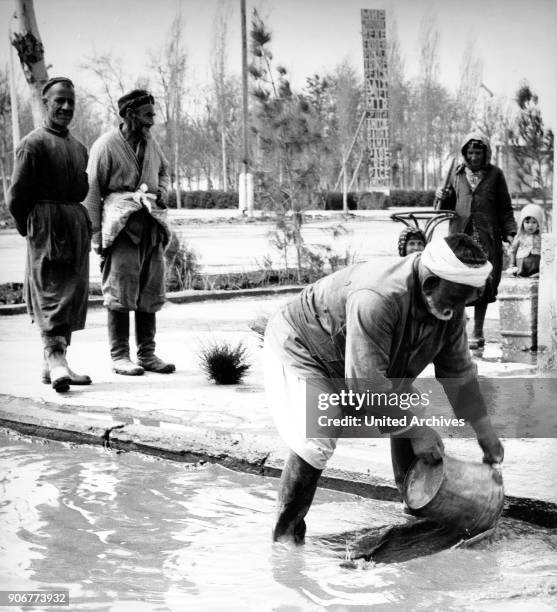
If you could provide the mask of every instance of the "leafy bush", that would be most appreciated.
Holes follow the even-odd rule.
[[[320,199],[323,204],[323,210],[343,210],[343,193],[341,192],[326,191],[319,194]],[[347,197],[348,210],[357,210],[357,194],[354,192],[348,192]]]
[[[358,210],[378,210],[386,208],[389,206],[389,198],[385,192],[362,192],[357,194],[357,206]]]
[[[382,209],[390,207],[426,207],[433,206],[434,196],[435,191],[409,190],[392,190],[389,196],[382,192],[348,192],[348,210],[367,210]],[[196,191],[181,191],[181,198],[182,207],[188,209],[238,209],[239,201],[238,193],[234,191],[204,190]],[[311,204],[326,210],[343,210],[343,192],[327,191],[320,191],[313,194],[311,198]],[[168,199],[168,208],[176,208],[176,192],[170,191]],[[257,201],[261,199],[259,194]]]
[[[429,207],[433,206],[435,195],[435,191],[407,190],[391,190],[388,200],[387,207]]]
[[[379,191],[365,192],[348,192],[348,210],[373,210],[384,209],[390,207],[428,207],[433,206],[435,191],[407,190],[392,190],[389,195]],[[315,194],[315,198],[324,210],[343,210],[343,196],[342,192],[325,191]]]
[[[19,304],[24,302],[23,297],[23,283],[6,283],[0,284],[0,304]]]
[[[193,288],[199,276],[201,268],[196,251],[186,244],[181,243],[174,233],[173,233],[169,244],[165,253],[166,267],[166,291],[178,291]]]
[[[181,191],[180,198],[181,198],[182,208],[193,209],[231,209],[238,208],[239,202],[238,193],[234,191],[204,190],[199,190],[195,191]],[[177,208],[176,203],[176,196],[175,191],[170,191],[167,204],[169,208]]]
[[[7,205],[4,201],[0,201],[0,229],[15,229],[15,223],[13,218],[8,209]]]
[[[201,368],[206,374],[209,380],[213,380],[217,384],[238,384],[242,380],[250,366],[247,360],[246,349],[245,345],[241,341],[235,346],[225,341],[220,342],[213,341],[208,344],[200,348],[199,355]]]

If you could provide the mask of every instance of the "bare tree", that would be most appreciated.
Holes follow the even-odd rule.
[[[553,168],[554,132],[545,127],[538,103],[538,97],[532,90],[527,81],[523,81],[517,91],[515,100],[519,108],[515,129],[510,130],[509,134],[512,146],[512,153],[517,165],[517,177],[521,186],[528,190],[526,196],[530,199],[534,197],[536,190],[541,195],[544,205],[548,196]]]
[[[361,126],[360,119],[363,111],[362,107],[363,97],[363,87],[355,69],[348,61],[343,61],[336,68],[331,78],[333,85],[333,96],[335,101],[337,146],[336,150],[340,153],[342,166],[341,170],[343,178],[343,212],[348,212],[347,194],[349,187],[349,177],[352,173],[353,166],[358,165],[362,153],[358,131]]]
[[[44,59],[44,47],[41,41],[34,10],[33,0],[16,0],[15,24],[17,29],[11,33],[10,42],[17,52],[25,77],[30,89],[33,121],[35,127],[41,126],[44,118],[44,105],[42,101],[42,88],[48,79],[48,74]]]
[[[221,145],[221,165],[222,189],[226,190],[228,186],[227,159],[227,115],[228,111],[227,96],[227,77],[226,70],[227,48],[228,19],[230,11],[230,4],[225,0],[219,0],[217,11],[215,15],[213,30],[212,72],[218,116]]]
[[[458,114],[458,133],[453,135],[452,142],[453,147],[460,142],[463,137],[470,131],[473,126],[478,97],[482,83],[483,67],[483,63],[476,53],[476,41],[472,36],[468,40],[462,56],[460,71],[460,82],[457,90],[456,103]]]
[[[402,188],[409,179],[410,166],[408,158],[408,140],[406,136],[408,125],[410,94],[408,81],[405,75],[405,63],[401,52],[396,21],[393,15],[389,15],[387,37],[387,58],[389,85],[390,144],[392,165],[391,169],[392,183],[394,188]]]
[[[187,60],[187,56],[183,46],[183,21],[180,11],[174,19],[170,27],[167,37],[167,42],[162,48],[151,54],[151,61],[150,66],[156,74],[155,83],[158,104],[163,116],[163,124],[166,131],[165,143],[171,166],[171,177],[175,185],[177,207],[181,207],[180,190],[180,132],[183,122],[182,101],[185,91],[185,80]]]
[[[99,91],[89,91],[88,96],[104,108],[106,115],[106,121],[113,122],[118,116],[118,109],[117,100],[132,88],[132,84],[124,73],[124,68],[122,60],[118,57],[114,57],[111,53],[95,53],[85,58],[86,59],[80,64],[81,69],[87,72],[95,77],[99,87]]]
[[[419,129],[422,153],[421,157],[422,179],[422,188],[427,189],[429,185],[428,176],[428,165],[433,152],[433,142],[432,127],[435,116],[434,106],[435,98],[434,94],[438,81],[439,64],[438,59],[439,33],[436,18],[431,9],[426,12],[420,24],[420,43],[419,114],[420,118]]]
[[[272,205],[277,215],[277,228],[273,239],[277,247],[282,250],[286,260],[286,250],[291,243],[296,250],[297,273],[298,281],[301,282],[303,259],[312,255],[304,244],[301,229],[303,219],[304,199],[318,183],[314,151],[321,143],[321,134],[316,116],[306,97],[292,92],[285,67],[273,65],[272,54],[269,44],[273,36],[254,8],[252,15],[251,41],[252,61],[250,68],[254,106],[252,117],[252,130],[259,137],[261,150],[265,155],[260,161],[259,183],[264,187],[265,197]]]
[[[491,142],[497,140],[504,144],[511,125],[511,115],[508,106],[508,101],[500,97],[489,95],[480,99],[476,107],[474,123],[475,127]]]
[[[1,70],[0,73],[0,171],[2,183],[2,190],[4,202],[7,202],[8,178],[10,170],[12,156],[11,121],[11,107],[10,94],[7,70]]]

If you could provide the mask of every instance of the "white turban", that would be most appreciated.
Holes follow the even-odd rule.
[[[483,287],[488,277],[492,270],[492,264],[487,262],[480,266],[474,267],[467,265],[458,259],[458,258],[449,246],[444,238],[437,238],[428,243],[421,255],[421,260],[424,266],[435,275],[443,279],[456,283],[470,286],[478,288]]]

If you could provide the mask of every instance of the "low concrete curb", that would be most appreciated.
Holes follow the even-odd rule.
[[[62,441],[103,446],[108,449],[134,451],[157,456],[174,461],[193,463],[215,463],[237,471],[274,477],[279,477],[282,470],[281,448],[276,437],[263,435],[224,433],[203,428],[167,423],[165,428],[136,423],[125,417],[120,420],[116,411],[109,411],[105,408],[66,406],[0,394],[0,426],[26,434]],[[320,483],[321,487],[350,493],[377,500],[400,501],[399,493],[393,485],[372,475],[351,471],[328,468],[323,474]],[[506,496],[504,515],[544,527],[557,528],[557,504],[535,499]]]
[[[242,297],[251,297],[274,296],[285,294],[297,293],[304,288],[300,286],[285,285],[285,286],[230,290],[188,290],[177,292],[170,292],[166,294],[166,300],[170,303],[191,303],[212,300],[224,300]],[[20,304],[14,304],[0,305],[0,316],[5,315],[15,315],[27,313],[25,302]],[[88,300],[88,308],[103,306],[103,296],[90,296]]]

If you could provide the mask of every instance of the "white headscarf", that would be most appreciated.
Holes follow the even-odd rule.
[[[539,232],[542,232],[543,229],[544,211],[539,205],[533,204],[527,204],[521,209],[519,223],[519,232],[523,232],[522,227],[524,220],[528,217],[532,217],[536,219],[538,223]]]
[[[487,262],[480,266],[474,267],[467,265],[458,259],[444,238],[437,238],[429,242],[421,255],[421,260],[423,264],[427,269],[440,278],[456,283],[470,286],[478,288],[483,287],[488,277],[492,270],[492,264]]]

